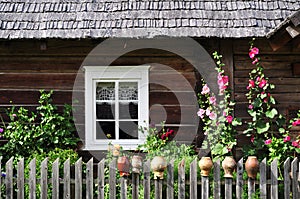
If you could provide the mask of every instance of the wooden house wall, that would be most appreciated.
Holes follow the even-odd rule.
[[[78,70],[84,59],[93,48],[99,44],[102,40],[56,40],[55,39],[42,41],[36,40],[22,40],[0,41],[0,109],[13,105],[20,106],[25,106],[32,110],[37,104],[40,89],[54,90],[54,102],[60,106],[66,103],[72,104],[72,94],[74,81]],[[187,92],[186,87],[174,80],[174,72],[169,68],[165,68],[157,64],[151,64],[150,75],[150,81],[154,82],[157,80],[168,83],[172,82],[177,87],[172,92],[163,86],[152,84],[150,86],[150,117],[157,123],[162,113],[161,104],[167,114],[167,127],[176,130],[180,125],[184,131],[181,135],[177,135],[176,138],[182,141],[190,140],[189,135],[194,134],[196,127],[192,125],[196,115],[195,108],[190,100],[195,92]],[[273,94],[278,101],[281,113],[287,114],[287,110],[295,109],[300,107],[300,77],[293,75],[293,69],[292,64],[300,61],[300,49],[289,45],[275,52],[270,48],[266,40],[259,40],[256,45],[261,49],[262,62],[266,70],[266,74],[270,79],[272,83],[277,84]],[[248,81],[248,74],[253,66],[248,56],[248,40],[223,40],[211,38],[212,39],[197,39],[197,41],[203,45],[210,54],[216,50],[222,53],[226,64],[234,67],[227,67],[225,71],[231,73],[230,78],[234,84],[233,88],[234,92],[234,98],[237,102],[236,109],[236,116],[247,119],[245,94]],[[129,53],[117,59],[112,65],[137,65],[151,63],[157,63],[169,66],[174,69],[181,75],[186,78],[193,88],[197,89],[197,79],[198,77],[193,68],[186,60],[169,52],[161,51],[150,49],[146,49]],[[189,111],[191,115],[186,115],[181,119],[181,110]],[[174,92],[183,99],[183,103],[179,103],[174,94]],[[201,140],[201,134],[193,140],[199,144]],[[246,138],[242,138],[238,143],[243,143]],[[76,92],[84,92],[83,87]],[[42,50],[45,43],[47,47],[46,50]],[[79,110],[83,112],[82,106]]]

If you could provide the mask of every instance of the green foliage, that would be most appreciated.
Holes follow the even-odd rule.
[[[59,113],[56,106],[52,104],[51,96],[53,92],[48,92],[42,91],[38,102],[39,104],[35,112],[31,112],[27,109],[23,107],[17,108],[14,106],[8,109],[7,114],[10,120],[4,127],[3,138],[9,140],[6,144],[0,148],[0,152],[7,157],[27,157],[37,153],[46,153],[56,148],[75,148],[79,140],[76,135],[76,131],[73,120],[72,113],[72,109],[70,105],[65,105],[61,114]]]

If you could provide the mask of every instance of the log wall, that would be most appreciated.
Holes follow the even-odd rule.
[[[66,103],[72,103],[72,91],[77,72],[85,58],[92,49],[103,40],[54,40],[22,40],[0,41],[0,109],[13,105],[25,106],[33,110],[37,104],[40,89],[54,90],[54,102],[60,106]],[[150,76],[150,117],[153,122],[158,123],[162,119],[166,119],[166,126],[175,130],[180,127],[184,129],[184,134],[175,136],[182,141],[186,141],[188,136],[194,134],[197,130],[193,123],[196,116],[195,108],[190,100],[195,94],[187,88],[191,87],[197,90],[197,76],[192,65],[184,59],[169,52],[149,49],[128,53],[114,61],[111,65],[138,65],[151,63]],[[273,94],[278,102],[280,111],[285,114],[289,114],[288,110],[300,108],[300,76],[295,74],[297,63],[300,63],[300,49],[290,44],[274,52],[268,44],[267,40],[260,39],[256,43],[261,53],[262,61],[266,74],[276,86]],[[222,53],[224,60],[227,65],[226,72],[230,73],[230,80],[235,83],[232,87],[234,93],[234,98],[237,102],[235,115],[247,119],[245,91],[248,81],[248,74],[253,67],[248,56],[249,40],[223,40],[212,38],[210,39],[196,39],[210,54],[216,50]],[[185,78],[189,85],[183,84],[177,80],[178,75]],[[194,142],[200,143],[202,137],[200,133],[198,137],[193,138]],[[172,91],[164,86],[169,84],[174,85]],[[190,115],[182,115],[181,112],[190,112]],[[83,94],[83,87],[76,91]],[[179,104],[178,97],[182,100]],[[83,113],[82,106],[79,110]],[[163,118],[164,114],[168,117]],[[108,54],[103,56],[112,56]]]

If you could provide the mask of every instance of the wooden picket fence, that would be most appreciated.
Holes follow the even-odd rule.
[[[189,192],[189,198],[194,199],[199,198],[206,199],[212,196],[216,199],[222,198],[229,199],[233,198],[242,199],[243,185],[247,185],[248,199],[258,188],[260,193],[260,198],[265,199],[270,198],[275,199],[279,198],[278,185],[283,183],[284,189],[284,199],[300,199],[300,190],[299,185],[300,181],[299,168],[300,166],[297,158],[292,160],[288,159],[285,161],[283,171],[284,181],[278,181],[278,165],[277,160],[272,161],[270,168],[267,164],[265,158],[260,164],[260,178],[257,180],[248,179],[243,181],[244,165],[244,159],[237,161],[236,180],[229,178],[222,179],[220,175],[220,161],[214,162],[213,171],[213,181],[208,177],[201,176],[201,180],[196,178],[199,171],[197,158],[190,164],[189,175],[186,175],[186,166],[184,160],[175,166],[172,160],[168,165],[166,171],[166,178],[162,180],[151,180],[150,161],[144,162],[142,171],[143,175],[136,173],[132,173],[130,178],[126,177],[117,178],[116,166],[116,160],[111,161],[107,166],[104,159],[97,163],[91,159],[85,164],[84,171],[82,159],[78,159],[73,167],[70,164],[70,160],[63,162],[63,176],[59,176],[59,158],[52,163],[51,178],[48,178],[48,158],[42,161],[40,168],[36,168],[36,161],[34,158],[29,164],[29,178],[25,180],[24,173],[24,158],[19,161],[15,170],[13,167],[13,160],[12,158],[6,162],[5,167],[1,169],[0,163],[0,171],[5,171],[5,175],[1,175],[0,186],[5,188],[0,189],[0,198],[5,195],[5,199],[11,199],[16,198],[20,199],[27,198],[33,199],[37,198],[46,199],[48,190],[51,189],[53,199],[61,198],[90,199],[94,198],[101,199],[105,199],[105,184],[109,184],[109,199],[115,199],[117,195],[122,199],[127,198],[127,187],[130,182],[132,186],[131,194],[133,199],[137,199],[141,195],[146,199],[150,199],[150,192],[154,190],[155,199],[167,198],[168,199],[173,199],[175,194],[174,191],[174,167],[178,166],[178,199],[182,199],[186,197],[186,192]],[[109,177],[105,179],[105,167],[109,168]],[[27,185],[29,189],[29,196],[26,195],[24,189]],[[40,169],[39,179],[36,177],[37,169]],[[143,186],[143,193],[139,193],[139,186]]]

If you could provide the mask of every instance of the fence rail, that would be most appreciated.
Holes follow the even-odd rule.
[[[0,198],[12,199],[15,198],[19,199],[28,198],[32,199],[39,198],[48,198],[50,192],[52,199],[61,198],[90,199],[94,198],[101,199],[107,198],[112,199],[118,198],[125,199],[130,198],[134,199],[139,198],[151,199],[154,193],[155,199],[165,198],[170,199],[175,198],[175,189],[178,199],[188,198],[195,199],[197,198],[206,199],[212,196],[216,199],[224,198],[229,199],[234,198],[241,199],[246,197],[251,198],[256,191],[259,190],[259,197],[263,199],[271,198],[274,199],[280,198],[291,199],[299,199],[300,195],[300,176],[299,169],[300,165],[297,158],[291,160],[288,158],[284,163],[282,171],[278,170],[278,163],[276,159],[268,167],[266,159],[260,162],[259,171],[260,176],[256,179],[249,178],[245,180],[243,177],[244,171],[244,160],[240,159],[237,163],[235,179],[221,176],[221,161],[214,161],[212,177],[199,176],[198,159],[196,159],[186,166],[184,160],[177,165],[174,165],[174,160],[169,162],[165,172],[166,179],[152,179],[149,160],[144,162],[141,174],[132,172],[131,176],[119,177],[117,173],[117,164],[115,159],[107,164],[104,159],[96,164],[92,158],[85,164],[80,158],[76,161],[75,165],[71,165],[69,159],[60,164],[59,159],[55,160],[51,165],[51,171],[48,170],[49,163],[47,158],[43,160],[38,169],[35,158],[28,164],[29,172],[25,173],[24,159],[21,159],[14,168],[12,157],[5,164],[5,168],[0,168],[2,172],[0,183]],[[279,171],[282,173],[283,179],[279,181]],[[174,173],[176,166],[178,169],[178,174]],[[132,187],[129,192],[128,186]],[[59,167],[62,166],[61,173]],[[189,171],[185,168],[189,166]]]

